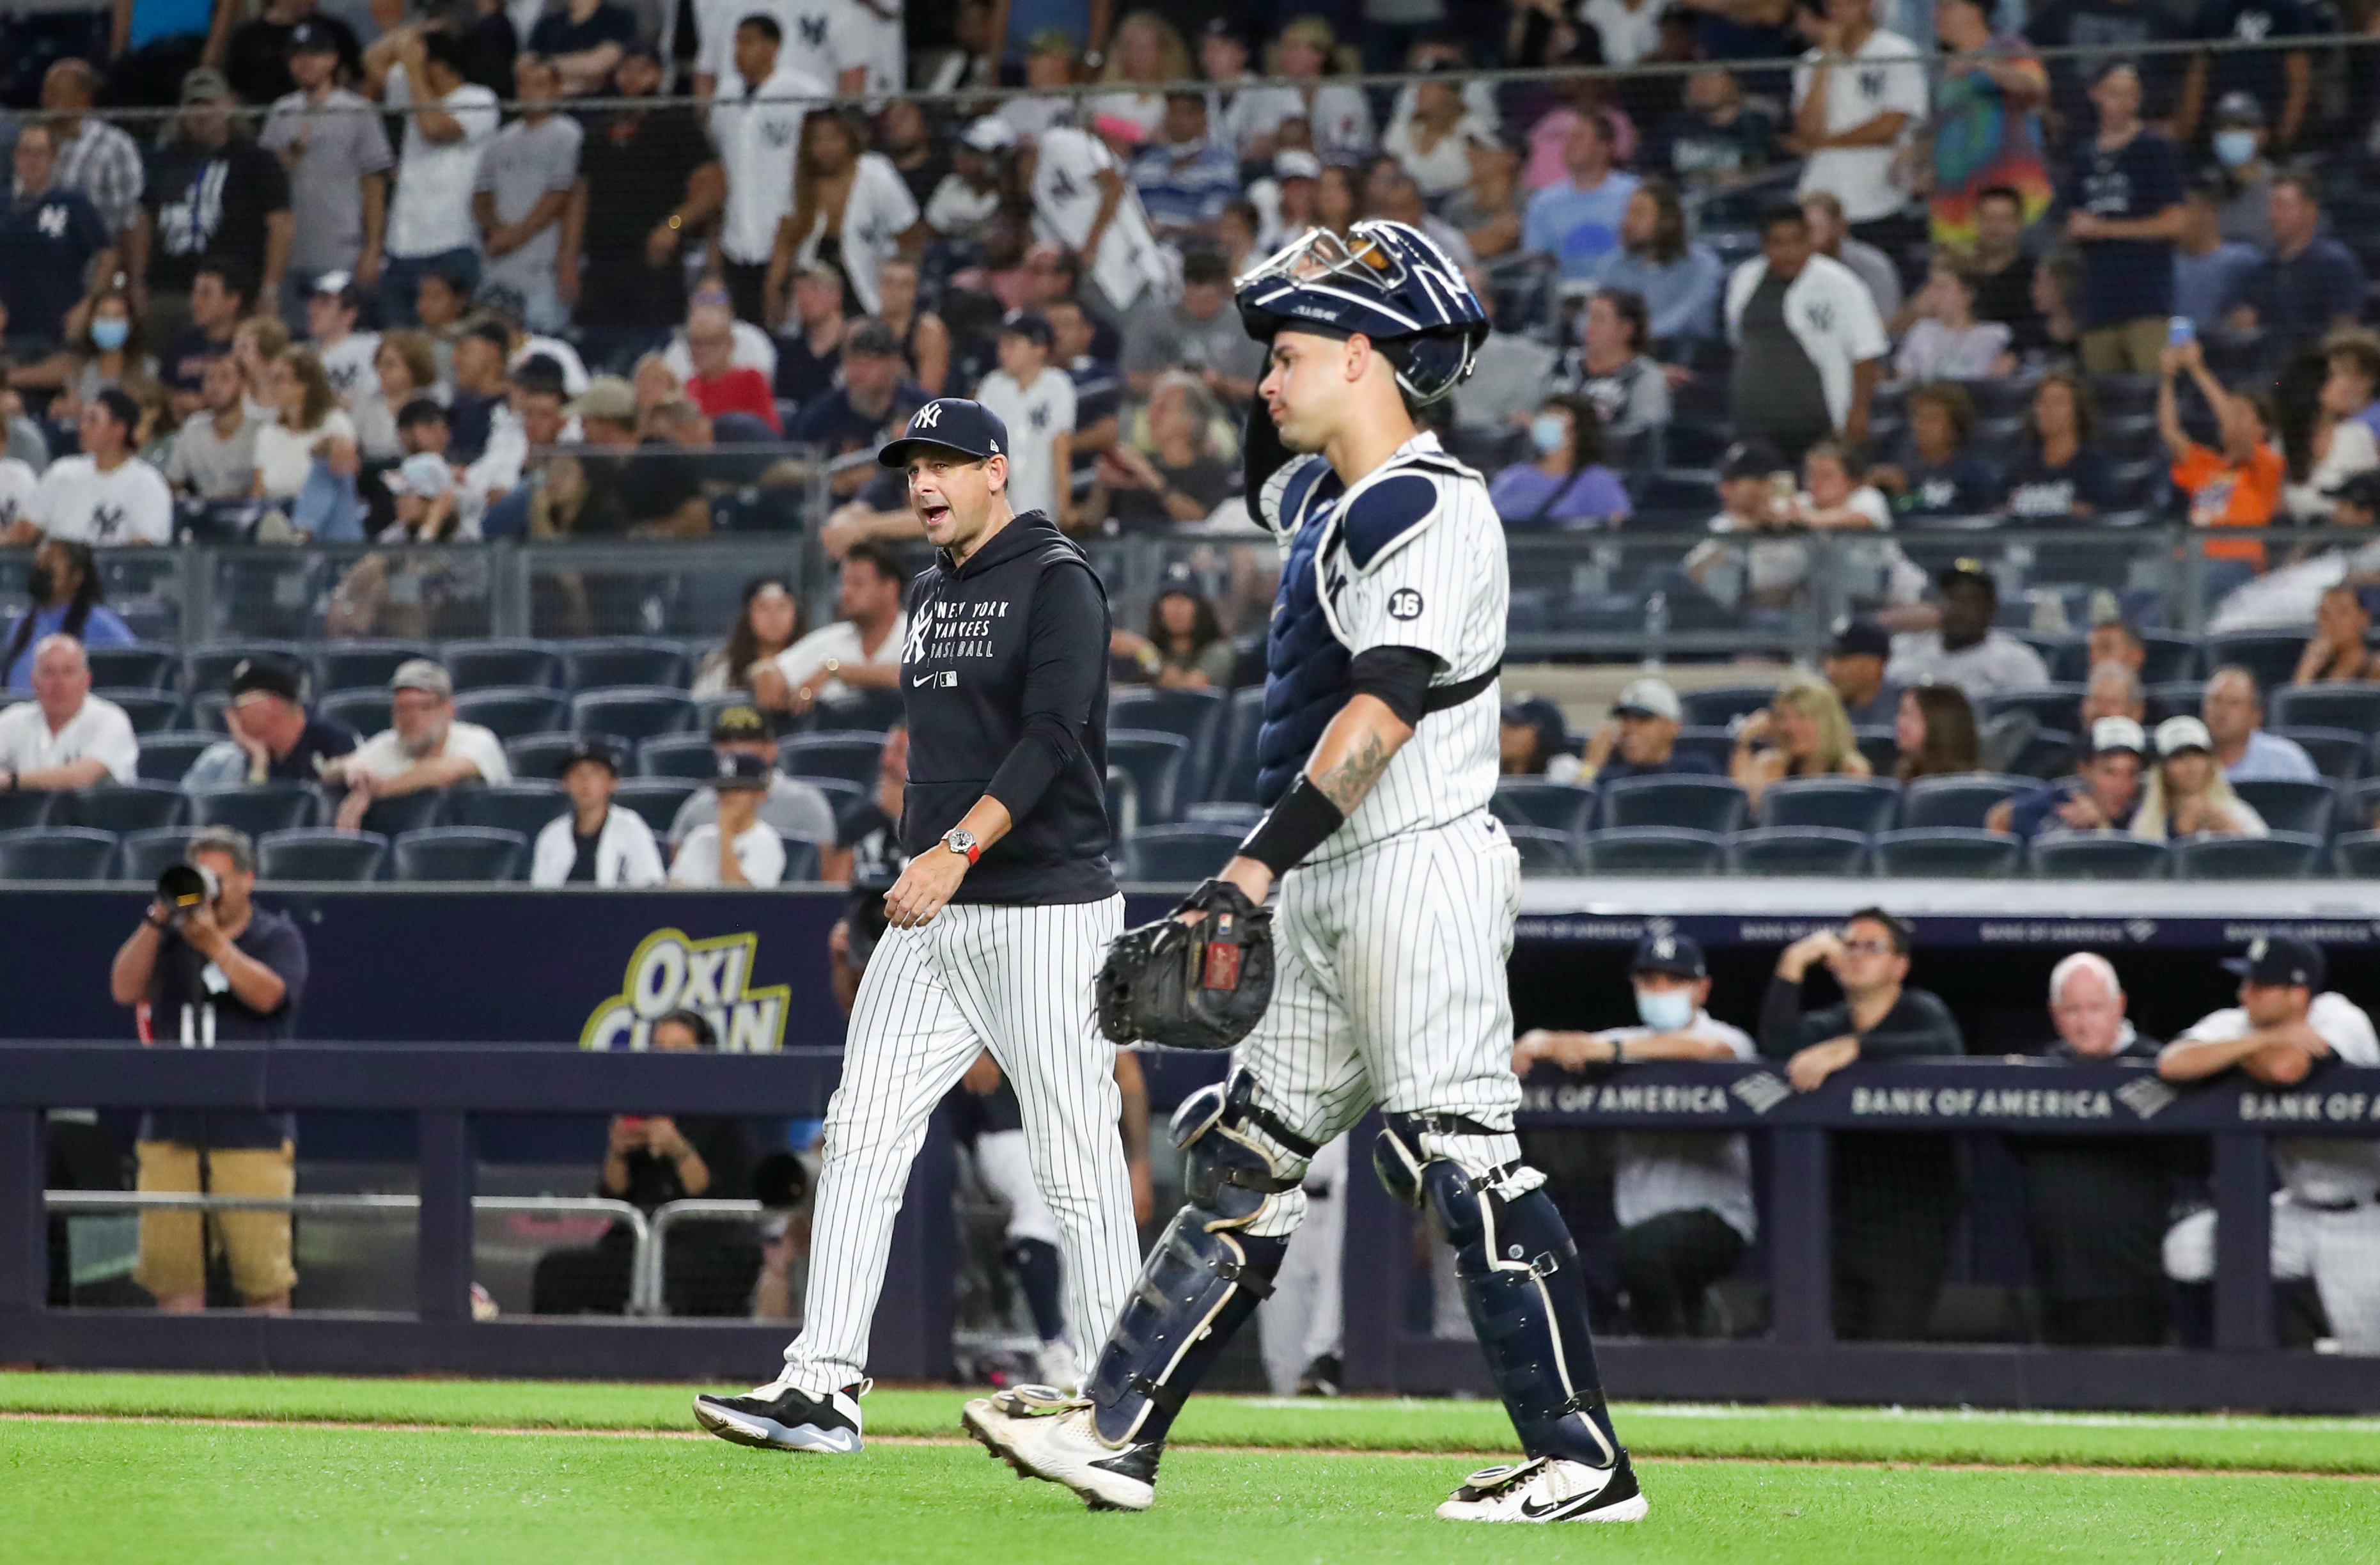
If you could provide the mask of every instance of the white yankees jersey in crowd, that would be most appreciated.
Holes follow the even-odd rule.
[[[995,370],[981,381],[975,399],[1002,419],[1010,434],[1008,499],[1018,515],[1036,510],[1053,518],[1057,516],[1058,479],[1052,458],[1052,439],[1061,431],[1071,432],[1075,427],[1077,405],[1073,381],[1064,370],[1045,366],[1027,389],[1004,370]]]
[[[828,86],[782,58],[773,74],[763,83],[748,85],[729,62],[718,77],[717,98],[710,110],[710,128],[726,178],[727,193],[720,228],[720,249],[728,260],[750,266],[770,261],[780,224],[792,209],[795,164],[808,105],[828,95]]]
[[[112,470],[101,472],[91,455],[75,455],[55,460],[43,474],[30,512],[47,536],[103,548],[131,543],[164,545],[173,541],[174,512],[170,489],[153,466],[137,457],[127,458]]]
[[[1079,251],[1088,238],[1103,197],[1099,175],[1117,167],[1104,142],[1089,131],[1061,124],[1043,132],[1038,141],[1031,188],[1037,238],[1058,240]],[[1129,309],[1147,288],[1167,285],[1172,272],[1153,237],[1136,189],[1127,178],[1096,255],[1088,259],[1091,278],[1117,309]]]
[[[17,458],[0,456],[0,529],[4,529],[22,516],[38,521],[38,514],[33,507],[41,479],[30,465]]]
[[[381,339],[376,332],[352,332],[334,345],[318,350],[325,374],[342,406],[352,410],[357,401],[369,392],[378,390],[375,363]]]
[[[1894,165],[1900,144],[1924,126],[1929,108],[1929,87],[1923,55],[1909,39],[1878,28],[1854,52],[1852,60],[1828,67],[1826,129],[1829,135],[1850,131],[1890,112],[1908,115],[1900,138],[1890,143],[1818,150],[1807,158],[1799,187],[1801,194],[1829,191],[1841,202],[1847,222],[1860,224],[1890,215],[1909,199],[1905,183],[1896,183]],[[1792,100],[1797,109],[1811,91],[1824,51],[1812,48],[1794,71]]]
[[[909,188],[890,159],[879,152],[866,151],[857,160],[839,236],[843,264],[865,312],[876,314],[881,308],[877,278],[882,265],[898,253],[900,237],[918,221],[920,212]],[[815,263],[827,228],[826,213],[819,212],[809,232],[799,238],[795,257],[797,266]]]
[[[781,30],[779,63],[832,85],[844,70],[854,66],[871,65],[868,51],[875,46],[846,21],[857,0],[698,0],[696,75],[716,79],[723,97],[728,79],[735,75],[734,54],[735,30],[746,17],[765,13],[777,21]]]

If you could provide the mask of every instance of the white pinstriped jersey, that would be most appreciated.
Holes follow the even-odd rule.
[[[1302,527],[1320,527],[1318,589],[1327,623],[1352,656],[1377,647],[1410,647],[1436,655],[1443,663],[1432,685],[1454,685],[1488,673],[1503,656],[1510,588],[1504,537],[1482,477],[1445,454],[1435,434],[1424,431],[1399,447],[1388,461],[1339,494],[1316,498],[1318,454],[1284,463],[1264,488],[1257,510],[1287,556]],[[1427,714],[1365,800],[1307,862],[1326,861],[1403,833],[1441,826],[1486,809],[1498,779],[1500,698],[1494,682],[1461,706]],[[1437,490],[1436,503],[1357,566],[1340,534],[1342,518],[1369,488],[1403,474],[1419,476]]]

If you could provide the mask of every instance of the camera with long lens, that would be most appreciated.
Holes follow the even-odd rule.
[[[199,907],[212,905],[220,896],[220,884],[214,873],[205,867],[184,863],[170,866],[160,875],[156,886],[157,903],[167,910],[165,921],[168,927],[179,928],[188,915]]]

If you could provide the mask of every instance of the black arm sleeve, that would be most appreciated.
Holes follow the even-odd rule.
[[[1758,1028],[1758,1046],[1764,1057],[1788,1059],[1803,1048],[1849,1031],[1848,1016],[1838,1016],[1840,1007],[1805,1013],[1803,1007],[1802,985],[1773,975],[1764,996]]]
[[[1353,691],[1371,695],[1388,706],[1394,716],[1408,728],[1415,727],[1423,715],[1423,704],[1430,680],[1444,664],[1439,655],[1411,647],[1387,646],[1369,649],[1356,655],[1351,663]]]
[[[1007,807],[1013,823],[1024,820],[1053,781],[1083,752],[1083,738],[1106,671],[1110,628],[1108,607],[1087,565],[1066,564],[1050,569],[1036,592],[1029,627],[1030,651],[1022,701],[1023,726],[1018,742],[999,767],[985,792]]]
[[[1940,998],[1922,989],[1905,989],[1892,1010],[1872,1029],[1859,1035],[1863,1058],[1883,1059],[1963,1054],[1963,1037],[1954,1017]]]
[[[1251,399],[1243,445],[1244,466],[1244,493],[1250,516],[1262,524],[1259,507],[1264,486],[1294,455],[1283,444],[1265,398],[1260,395]]]

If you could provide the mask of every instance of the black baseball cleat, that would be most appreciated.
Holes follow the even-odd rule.
[[[854,1455],[863,1448],[859,1400],[873,1384],[864,1380],[820,1398],[780,1381],[762,1386],[743,1396],[697,1395],[693,1403],[695,1417],[703,1429],[731,1442],[768,1450]]]
[[[1540,1457],[1517,1464],[1488,1468],[1474,1474],[1435,1512],[1440,1519],[1491,1523],[1548,1523],[1558,1522],[1634,1522],[1647,1515],[1648,1504],[1634,1477],[1626,1451],[1622,1450],[1614,1467],[1597,1468],[1559,1457]]]

